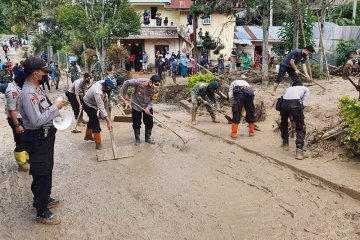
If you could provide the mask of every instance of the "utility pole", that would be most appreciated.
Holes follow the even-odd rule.
[[[353,24],[355,24],[356,18],[357,4],[358,1],[356,0],[354,0],[353,5],[353,9],[352,20]]]
[[[270,16],[271,8],[271,0],[263,0],[263,20],[262,25],[263,31],[263,35],[262,56],[262,70],[261,68],[262,82],[264,84],[268,84],[269,82],[269,76],[268,61],[269,49],[268,51],[269,33],[269,26],[271,19],[271,14]]]

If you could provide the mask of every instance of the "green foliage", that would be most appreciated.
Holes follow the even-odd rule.
[[[24,34],[31,28],[35,28],[41,16],[40,5],[40,1],[28,0],[12,0],[10,1],[3,1],[4,6],[2,14],[4,15],[4,19],[7,26],[11,27],[14,32],[20,32]]]
[[[190,12],[192,16],[198,16],[203,18],[207,17],[213,13],[216,12],[227,15],[230,15],[234,13],[234,7],[238,4],[239,0],[195,0],[192,5],[190,9]]]
[[[341,26],[346,26],[353,25],[357,26],[360,25],[360,8],[358,5],[356,13],[357,12],[355,23],[352,21],[353,7],[353,1],[348,1],[348,3],[339,6],[331,10],[328,16],[327,17],[327,21],[336,23],[337,24]]]
[[[360,48],[360,43],[354,40],[347,41],[341,40],[340,41],[337,45],[336,50],[338,56],[337,60],[337,64],[338,66],[343,65],[346,61],[346,54],[351,51],[355,51]]]
[[[312,73],[312,77],[315,79],[322,79],[326,76],[323,71],[322,73],[320,70],[320,64],[312,64],[311,67]]]
[[[360,102],[355,99],[352,99],[347,96],[345,96],[340,99],[340,113],[344,118],[344,122],[346,126],[345,132],[346,134],[342,141],[348,151],[349,155],[354,156],[360,156]]]
[[[290,11],[286,16],[283,26],[284,27],[280,29],[279,34],[280,39],[283,41],[281,48],[284,49],[285,52],[282,52],[282,54],[286,54],[286,52],[289,52],[293,49],[294,27],[294,23],[295,19],[294,18],[296,15],[293,9],[291,13]],[[304,26],[304,31],[307,45],[314,44],[314,40],[312,35],[313,23],[316,19],[311,10],[305,7],[304,6],[301,10],[302,21]],[[303,35],[300,27],[301,23],[299,21],[299,48],[301,48],[305,47]]]
[[[201,82],[209,83],[210,82],[214,80],[215,80],[215,78],[213,74],[209,72],[210,73],[204,74],[203,74],[200,72],[198,73],[193,75],[189,77],[187,84],[187,87],[190,89],[194,87],[197,84]]]
[[[218,44],[210,35],[208,31],[207,30],[202,38],[203,42],[202,43],[203,47],[208,50],[212,50],[217,49],[215,48],[219,45]]]

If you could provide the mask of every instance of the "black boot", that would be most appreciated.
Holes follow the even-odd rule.
[[[135,144],[136,146],[140,145],[141,141],[140,143],[140,129],[134,129],[135,140]]]
[[[155,142],[151,137],[152,129],[145,129],[145,142],[152,144],[155,144]]]

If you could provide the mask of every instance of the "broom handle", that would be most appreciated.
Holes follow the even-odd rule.
[[[116,148],[113,135],[113,130],[111,127],[110,132],[110,138],[112,147],[112,151],[113,153],[114,159],[117,159]]]
[[[149,114],[151,116],[164,126],[169,130],[179,137],[183,142],[185,144],[186,142],[180,135],[168,126],[153,115],[150,113],[146,113]],[[143,111],[145,111],[145,109],[130,99],[130,102],[134,104],[134,105],[138,107]],[[122,100],[126,102],[128,102],[122,97],[121,95]]]

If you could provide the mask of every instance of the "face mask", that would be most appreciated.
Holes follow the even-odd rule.
[[[106,89],[105,92],[108,94],[110,94],[112,90],[110,89],[111,90]]]

